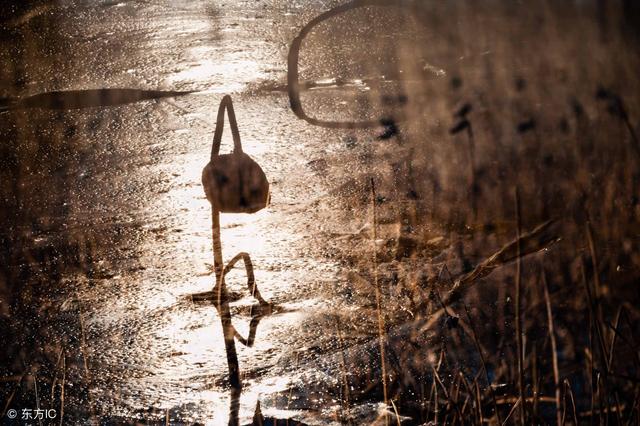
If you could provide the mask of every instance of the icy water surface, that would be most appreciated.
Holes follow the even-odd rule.
[[[269,396],[286,390],[297,370],[293,360],[321,343],[322,335],[313,328],[314,319],[331,301],[338,268],[324,254],[319,212],[331,213],[324,199],[332,178],[322,175],[322,157],[341,140],[294,118],[284,92],[255,89],[267,81],[284,81],[286,46],[296,7],[258,2],[64,2],[56,6],[43,5],[30,15],[9,22],[17,35],[5,41],[4,61],[13,65],[14,84],[3,87],[3,97],[16,99],[56,91],[79,90],[73,110],[64,94],[61,109],[50,97],[34,98],[28,109],[16,108],[9,99],[4,105],[12,107],[0,116],[7,133],[13,121],[31,135],[47,131],[53,140],[69,146],[46,157],[58,166],[43,162],[43,177],[52,170],[61,190],[45,191],[41,180],[29,178],[29,167],[19,168],[29,200],[18,203],[22,223],[8,237],[60,253],[59,244],[81,247],[80,264],[88,267],[90,274],[64,271],[59,285],[49,296],[59,312],[50,315],[54,330],[71,318],[67,332],[75,340],[80,372],[68,374],[66,386],[89,389],[82,400],[67,399],[67,417],[141,418],[213,424],[226,424],[229,408],[226,359],[218,314],[211,304],[192,302],[189,295],[212,288],[211,212],[200,182],[201,170],[208,161],[217,107],[223,94],[232,93],[245,151],[261,164],[271,183],[272,205],[255,215],[222,215],[223,254],[226,260],[242,250],[251,254],[261,294],[275,305],[274,312],[259,321],[255,345],[249,349],[237,343],[244,387],[240,402],[240,422],[250,421],[259,398],[264,416],[309,418],[325,423],[324,417],[270,403]],[[254,301],[245,291],[243,270],[230,273],[228,281],[233,296],[232,311],[235,327],[246,337]],[[129,94],[97,93],[91,89],[130,88],[160,91],[156,94],[129,99]],[[223,151],[231,148],[228,128],[223,139]]]

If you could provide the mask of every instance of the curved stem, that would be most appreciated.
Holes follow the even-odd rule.
[[[241,389],[242,386],[240,378],[239,364],[234,340],[235,334],[235,330],[232,324],[228,298],[224,278],[222,258],[222,251],[220,235],[220,230],[219,211],[213,206],[212,213],[212,233],[214,257],[214,267],[216,276],[217,298],[217,306],[220,316],[222,325],[229,372],[229,380],[233,389]]]

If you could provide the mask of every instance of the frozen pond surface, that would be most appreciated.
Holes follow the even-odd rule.
[[[208,160],[217,106],[223,94],[232,94],[245,151],[260,163],[271,182],[272,205],[256,215],[222,215],[223,254],[226,260],[242,250],[251,253],[260,293],[276,306],[273,313],[260,321],[255,345],[250,349],[238,344],[240,365],[245,385],[240,401],[240,422],[250,421],[259,398],[264,415],[320,421],[323,416],[276,407],[269,395],[285,391],[298,370],[293,362],[312,347],[327,345],[313,321],[332,300],[338,269],[323,253],[323,237],[345,229],[321,229],[320,217],[332,214],[326,197],[331,178],[315,167],[341,140],[296,119],[289,110],[286,92],[259,89],[267,81],[281,84],[285,80],[287,41],[300,23],[299,8],[276,2],[74,2],[41,7],[17,26],[30,24],[27,19],[49,22],[45,33],[30,36],[51,38],[35,56],[26,59],[22,87],[8,94],[15,98],[53,91],[116,88],[195,92],[187,95],[110,107],[99,107],[62,112],[89,154],[67,175],[70,192],[44,201],[50,206],[64,205],[64,217],[52,215],[48,230],[29,231],[25,238],[46,243],[62,227],[81,235],[87,226],[114,238],[113,243],[102,244],[92,256],[99,259],[88,276],[71,274],[63,279],[71,290],[58,296],[63,311],[79,310],[84,337],[81,343],[90,373],[87,411],[109,416],[164,418],[167,412],[171,420],[215,424],[225,424],[229,408],[226,362],[219,318],[213,305],[191,302],[190,294],[210,290],[213,284],[210,209],[200,182],[201,171]],[[235,298],[231,308],[235,325],[244,336],[248,333],[251,306],[255,301],[244,292],[244,272],[240,268],[227,279]],[[42,125],[59,118],[55,112],[36,110]],[[221,149],[229,151],[231,144],[228,128]]]

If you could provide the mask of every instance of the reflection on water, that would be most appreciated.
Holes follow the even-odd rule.
[[[38,94],[20,98],[0,98],[0,112],[15,109],[37,108],[59,110],[63,110],[98,107],[115,106],[147,100],[186,95],[191,92],[163,91],[142,90],[134,89],[96,89],[92,90],[58,91]]]
[[[344,3],[315,17],[303,26],[291,45],[288,55],[288,67],[287,82],[291,106],[296,115],[314,125],[333,128],[362,128],[378,126],[381,118],[390,118],[398,108],[391,108],[382,100],[390,96],[409,93],[414,107],[423,102],[425,87],[442,85],[447,72],[442,67],[450,61],[450,51],[443,52],[432,48],[439,35],[438,28],[426,27],[419,9],[410,3],[379,2],[374,0]]]

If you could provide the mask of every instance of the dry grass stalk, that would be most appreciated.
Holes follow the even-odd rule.
[[[561,405],[560,380],[559,375],[559,369],[557,353],[558,353],[556,337],[554,328],[553,315],[551,304],[549,288],[545,273],[543,269],[542,274],[542,279],[547,315],[548,332],[550,339],[552,355],[552,360],[554,383],[555,392],[556,414],[557,425],[559,426],[562,424]]]
[[[95,407],[93,402],[92,391],[91,393],[92,380],[88,364],[88,354],[86,340],[86,330],[79,296],[76,292],[76,301],[78,309],[78,314],[81,336],[80,347],[83,359],[83,365],[85,376],[85,380],[87,388],[87,392],[89,403],[89,407],[91,418],[91,424],[98,424],[97,418],[95,412]]]
[[[527,417],[526,400],[524,378],[524,362],[523,358],[524,354],[522,321],[521,308],[521,277],[522,273],[521,256],[521,226],[520,203],[520,197],[518,187],[515,187],[515,206],[517,227],[516,240],[517,253],[516,266],[516,275],[515,316],[517,357],[518,373],[518,384],[520,399],[522,402],[520,417],[520,424],[524,426]]]
[[[464,308],[469,324],[469,326],[472,332],[472,337],[481,361],[481,365],[489,391],[491,395],[494,410],[498,423],[502,423],[500,417],[500,415],[496,401],[496,397],[492,385],[486,366],[485,358],[474,326],[467,306],[464,304]]]
[[[38,390],[38,384],[37,373],[34,373],[34,387],[36,402],[36,410],[40,411],[40,400]],[[42,424],[42,419],[38,418],[38,424],[41,426]]]
[[[598,260],[595,246],[591,224],[588,220],[586,226],[586,231],[590,254],[592,261],[593,271],[593,275],[595,288],[594,295],[596,300],[599,300],[602,296],[603,289],[602,291],[598,270]],[[602,322],[602,312],[603,311],[599,310],[598,315],[598,319]]]
[[[437,383],[442,390],[444,396],[447,401],[448,405],[456,410],[457,415],[461,418],[463,418],[462,414],[458,405],[451,397],[449,392],[448,392],[441,379],[436,368],[433,368],[432,370]]]
[[[350,426],[351,422],[350,411],[350,393],[347,373],[346,369],[345,348],[339,317],[336,317],[336,328],[338,337],[339,345],[339,349],[341,360],[341,371],[342,375],[343,401],[344,403],[343,408],[344,412],[343,414],[343,418],[347,418],[347,422]]]
[[[60,416],[59,425],[62,426],[63,424],[64,415],[65,393],[66,371],[66,353],[63,357],[62,364],[63,374],[61,383],[60,400]]]
[[[392,406],[396,417],[397,425],[397,426],[401,426],[400,418],[396,405],[393,400],[390,400],[390,402]]]
[[[578,425],[578,421],[577,410],[573,393],[569,380],[565,378],[564,383],[564,395],[562,424],[564,425],[566,422],[566,412],[567,414],[566,405],[566,399],[568,393],[569,394],[572,407],[572,413],[575,426]]]
[[[478,381],[475,381],[475,385],[477,405],[478,419],[478,424],[482,425],[484,422],[482,410],[482,399],[479,385]],[[497,414],[497,409],[496,412]]]
[[[383,398],[385,406],[388,406],[387,379],[386,368],[385,341],[385,322],[381,305],[381,293],[379,285],[377,261],[377,249],[376,245],[377,235],[377,215],[376,202],[377,200],[374,180],[371,177],[371,191],[373,223],[372,222],[373,233],[372,231],[373,237],[372,243],[373,251],[372,259],[373,263],[373,271],[376,300],[378,327],[379,340],[381,363],[381,378],[383,390]],[[385,422],[388,426],[388,417],[385,413]]]
[[[516,410],[520,405],[522,400],[519,397],[513,406],[502,424],[502,426],[506,426],[507,425],[509,420]]]
[[[463,297],[467,290],[475,284],[481,279],[487,276],[497,268],[519,258],[517,251],[518,243],[521,249],[520,257],[543,250],[558,240],[559,238],[555,231],[554,226],[557,222],[552,219],[541,224],[528,233],[522,235],[517,239],[507,244],[491,256],[479,264],[470,272],[462,276],[454,282],[452,286],[442,299],[442,304],[450,307],[452,303],[458,302]],[[438,322],[442,315],[446,313],[444,309],[440,309],[432,314],[422,328],[424,330],[431,328]]]
[[[594,361],[593,340],[594,329],[599,345],[601,368],[605,375],[602,382],[603,391],[600,391],[600,374],[598,373],[595,390],[598,397],[601,412],[604,408],[603,395],[608,395],[607,389],[608,363],[608,353],[604,339],[598,312],[599,310],[597,306],[598,301],[594,299],[587,279],[584,258],[581,258],[581,273],[583,285],[586,291],[589,308],[590,318],[590,334],[591,358],[592,384],[592,412],[594,411],[595,397],[593,387],[593,365]]]
[[[465,377],[462,371],[459,371],[458,374],[459,383],[463,384],[466,390],[466,394],[464,402],[462,405],[461,412],[465,413],[468,405],[471,404],[471,409],[476,408],[476,410],[471,414],[477,415],[480,417],[482,413],[477,413],[476,400],[476,391],[479,390],[477,376],[474,380],[474,387],[469,383]],[[456,397],[457,401],[459,397],[459,393]]]
[[[611,370],[614,357],[614,349],[615,347],[621,320],[625,312],[623,306],[620,306],[618,310],[614,321],[614,325],[612,328],[612,335],[611,339],[609,356],[608,361],[608,370]]]
[[[55,364],[54,371],[54,377],[51,385],[51,389],[50,402],[53,403],[55,395],[55,391],[58,378],[58,370],[60,366],[62,355],[64,350],[62,347],[59,352],[58,357]]]

